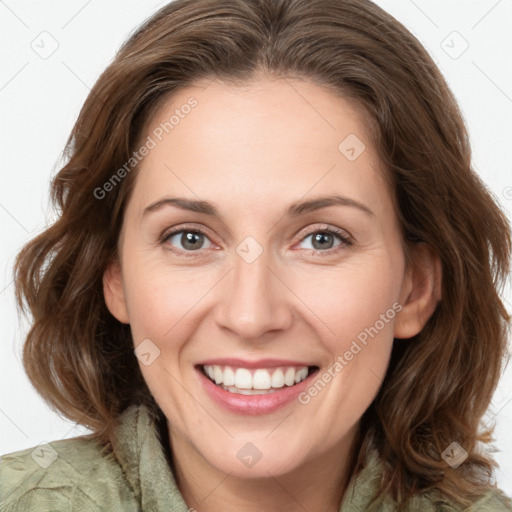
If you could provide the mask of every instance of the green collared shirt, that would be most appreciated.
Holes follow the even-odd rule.
[[[4,455],[0,463],[0,512],[26,511],[63,512],[75,511],[86,512],[101,511],[188,512],[193,509],[188,507],[178,489],[155,423],[145,406],[133,406],[124,412],[110,451],[89,437],[80,437],[52,442],[48,444]],[[390,512],[396,510],[391,501],[386,499],[375,502],[381,467],[375,452],[368,457],[365,468],[350,481],[339,512]],[[512,511],[512,501],[497,489],[490,489],[488,493],[468,510],[486,512]],[[424,495],[411,500],[406,512],[454,512],[462,509]]]

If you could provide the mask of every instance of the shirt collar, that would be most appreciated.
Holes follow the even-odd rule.
[[[147,407],[141,405],[131,407],[124,412],[112,442],[113,451],[142,510],[167,511],[187,511],[188,508],[179,490],[166,458],[155,421]]]

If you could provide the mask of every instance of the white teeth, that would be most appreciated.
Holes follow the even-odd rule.
[[[268,371],[259,369],[254,373],[252,385],[253,389],[262,390],[267,390],[271,388],[271,377]]]
[[[275,389],[281,388],[285,386],[292,386],[306,379],[308,375],[308,367],[281,367],[273,369],[260,368],[252,371],[246,368],[232,368],[228,366],[210,365],[204,365],[204,372],[218,385],[229,391],[238,392],[242,394],[262,394],[263,391],[271,392]],[[253,393],[254,390],[260,391],[260,393]],[[247,393],[241,392],[247,389]]]
[[[273,389],[274,388],[282,388],[285,384],[284,378],[284,374],[281,368],[279,368],[273,372],[271,383]]]
[[[236,370],[235,377],[235,387],[242,389],[252,389],[252,378],[251,374],[249,370],[244,368],[240,368]],[[220,367],[218,367],[220,371]]]
[[[274,392],[277,391],[273,389],[267,390],[243,389],[239,389],[233,386],[229,387],[227,387],[223,385],[223,384],[219,386],[232,393],[234,393],[246,395],[254,395],[269,394]]]
[[[223,373],[220,367],[219,366],[215,366],[217,367],[214,367],[214,377],[216,384],[218,384],[223,382]]]
[[[223,379],[223,384],[226,386],[234,386],[235,384],[235,375],[234,371],[229,367],[224,368]]]
[[[288,386],[292,386],[295,382],[295,369],[293,368],[288,368],[284,376],[285,384]]]
[[[299,383],[300,382],[306,378],[308,374],[308,368],[303,368],[296,372],[295,379],[295,383]]]

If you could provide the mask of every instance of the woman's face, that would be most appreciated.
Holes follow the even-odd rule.
[[[361,113],[349,104],[307,81],[259,79],[243,88],[212,82],[206,87],[190,87],[175,94],[151,121],[141,143],[146,144],[133,193],[127,205],[120,240],[120,272],[113,266],[105,275],[105,296],[110,310],[121,321],[130,324],[139,364],[148,386],[169,421],[173,450],[183,446],[201,462],[224,472],[248,478],[284,474],[309,463],[346,452],[359,419],[376,396],[387,367],[394,337],[411,337],[420,330],[416,309],[408,304],[413,295],[413,277],[406,271],[397,218]],[[210,372],[217,384],[204,374]]]

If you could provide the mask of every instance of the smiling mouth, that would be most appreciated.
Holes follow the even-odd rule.
[[[318,366],[287,366],[271,368],[258,368],[254,369],[244,368],[240,368],[224,365],[198,365],[205,376],[217,386],[229,392],[245,395],[257,395],[270,394],[296,385],[303,381],[319,369]]]

